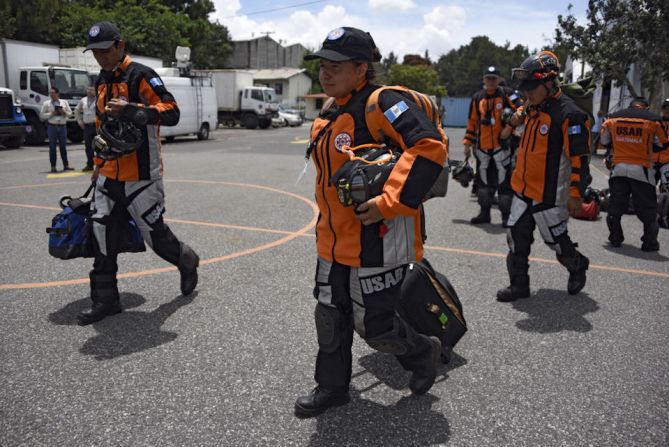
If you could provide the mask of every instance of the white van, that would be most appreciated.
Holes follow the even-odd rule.
[[[177,126],[160,126],[160,136],[171,142],[176,136],[196,134],[199,140],[205,140],[209,138],[209,133],[218,127],[218,114],[216,98],[216,91],[210,77],[195,76],[191,77],[180,77],[166,76],[161,77],[166,88],[174,97],[180,110],[180,118]]]

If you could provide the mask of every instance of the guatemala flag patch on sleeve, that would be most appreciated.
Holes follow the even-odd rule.
[[[574,135],[581,134],[581,125],[573,125],[575,126],[570,126],[568,129],[568,135]]]
[[[157,87],[163,85],[163,84],[162,80],[158,77],[154,77],[149,80],[150,85],[154,87]]]
[[[400,101],[400,102],[392,106],[391,108],[384,112],[385,116],[391,124],[404,112],[410,108],[407,105],[404,101]]]

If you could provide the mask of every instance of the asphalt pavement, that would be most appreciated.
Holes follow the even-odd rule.
[[[90,176],[80,172],[49,174],[47,147],[0,150],[0,446],[669,446],[669,231],[661,229],[659,253],[640,251],[641,223],[633,216],[624,216],[625,243],[618,249],[608,246],[604,213],[597,222],[570,220],[569,233],[591,261],[586,288],[575,297],[566,293],[567,274],[536,232],[530,270],[532,297],[512,303],[497,303],[494,292],[508,283],[505,265],[506,239],[498,210],[493,212],[493,224],[472,227],[467,221],[479,211],[471,192],[451,180],[447,198],[427,201],[427,259],[450,279],[462,300],[469,330],[456,348],[451,364],[441,367],[438,381],[427,395],[415,398],[408,389],[408,377],[393,357],[375,352],[355,337],[351,403],[307,420],[293,416],[294,399],[311,390],[317,345],[313,319],[313,279],[316,259],[313,229],[317,213],[313,199],[314,168],[298,184],[309,126],[263,130],[219,129],[208,142],[184,137],[164,146],[167,221],[175,233],[201,255],[200,280],[196,295],[180,296],[178,272],[151,252],[120,255],[119,285],[125,312],[86,327],[76,325],[76,314],[87,306],[90,259],[63,261],[48,256],[46,227],[57,210],[59,196],[83,194]],[[462,158],[462,129],[446,129],[452,140],[452,158]],[[594,187],[606,187],[606,171],[598,157],[593,160]],[[81,144],[69,148],[71,165],[80,168],[86,163]]]

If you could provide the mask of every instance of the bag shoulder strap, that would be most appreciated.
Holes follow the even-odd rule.
[[[380,108],[379,101],[380,94],[387,90],[393,90],[405,96],[413,102],[423,111],[430,121],[432,121],[439,132],[443,142],[447,144],[448,139],[443,130],[442,125],[437,106],[430,97],[424,94],[400,85],[394,85],[392,86],[383,86],[373,91],[368,98],[365,110],[365,117],[368,129],[374,140],[379,143],[384,142],[386,138],[382,130],[381,120],[383,116],[383,112],[378,113],[376,109]]]

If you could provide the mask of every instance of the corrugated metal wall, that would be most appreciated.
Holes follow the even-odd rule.
[[[445,117],[443,124],[448,127],[466,127],[467,123],[471,98],[469,97],[445,97],[441,99],[445,112]]]

